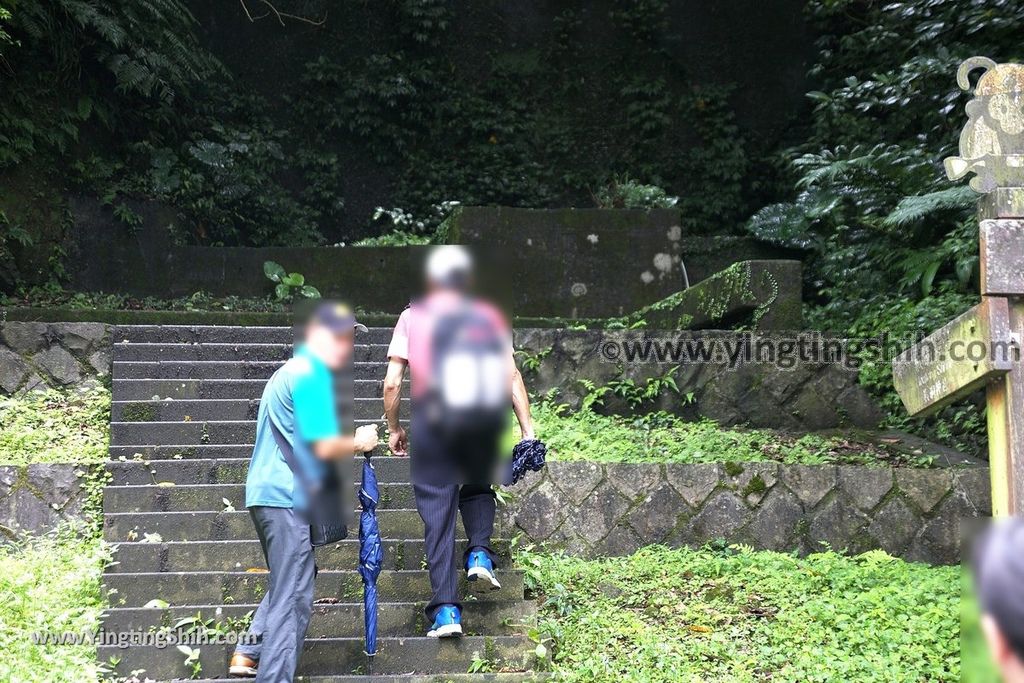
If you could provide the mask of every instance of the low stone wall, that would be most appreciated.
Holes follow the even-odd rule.
[[[714,331],[705,332],[541,329],[516,329],[515,344],[519,364],[529,389],[540,396],[553,388],[559,389],[558,399],[576,407],[586,391],[581,379],[602,387],[615,378],[631,379],[641,385],[649,378],[658,377],[678,365],[674,378],[679,390],[678,394],[664,392],[655,407],[693,419],[704,416],[725,425],[746,424],[752,426],[808,431],[844,426],[876,428],[882,416],[878,405],[857,382],[858,370],[838,363],[799,362],[788,368],[779,363],[744,363],[731,368],[728,359],[720,357],[691,362],[667,360],[659,363],[652,352],[649,362],[625,362],[625,345],[652,340],[658,342],[702,343],[709,349],[715,340],[735,345],[737,333]],[[628,407],[610,394],[603,395],[604,408],[610,412],[625,412]],[[801,333],[813,340],[812,333]],[[609,358],[609,351],[620,354]]]
[[[748,364],[731,370],[724,361],[682,365],[675,378],[682,396],[693,394],[686,403],[678,395],[665,394],[657,406],[690,418],[707,417],[728,426],[735,424],[801,430],[815,430],[847,425],[874,428],[881,416],[876,404],[857,383],[857,372],[837,364],[799,364],[788,370],[774,364]],[[69,388],[93,385],[111,374],[111,325],[96,323],[6,322],[0,323],[0,395],[46,387]],[[560,400],[576,405],[585,390],[578,380],[589,380],[600,386],[621,376],[639,381],[663,374],[673,363],[644,363],[622,364],[608,361],[601,353],[603,343],[639,338],[637,332],[529,328],[515,331],[520,364],[532,356],[539,364],[522,372],[530,391],[540,395],[557,386]],[[734,334],[719,332],[667,333],[651,332],[641,333],[653,339],[672,334],[680,338],[711,340],[717,337],[732,338]],[[611,411],[617,408],[615,396],[605,395],[605,404]]]
[[[625,315],[684,288],[683,262],[691,285],[741,260],[795,257],[794,253],[741,236],[690,236],[680,230],[680,210],[526,209],[503,207],[460,207],[445,224],[451,241],[481,248],[480,283],[493,286],[519,316],[589,318]],[[274,260],[291,272],[299,272],[325,295],[348,300],[365,310],[400,313],[421,282],[424,247],[210,247],[173,245],[166,227],[178,221],[173,211],[152,203],[128,201],[143,223],[130,229],[120,225],[110,208],[84,198],[71,198],[73,224],[67,245],[69,288],[78,291],[99,291],[168,298],[189,295],[201,290],[216,295],[260,296],[272,293],[272,285],[263,274],[263,261]],[[489,266],[492,257],[503,265],[499,270]]]
[[[25,534],[42,534],[54,529],[63,521],[79,522],[84,520],[88,495],[84,482],[88,472],[87,467],[71,464],[34,464],[25,466],[0,466],[0,541],[5,537],[12,539]]]
[[[11,394],[19,391],[51,388],[66,388],[92,385],[111,374],[111,326],[100,323],[60,323],[14,322],[0,322],[0,394]]]
[[[506,529],[518,530],[533,543],[546,543],[583,557],[626,555],[645,545],[696,546],[718,539],[769,550],[812,552],[828,546],[857,553],[877,548],[910,560],[946,564],[960,561],[959,519],[990,515],[989,473],[986,467],[959,469],[904,469],[833,466],[782,465],[775,463],[717,464],[599,464],[583,462],[551,462],[540,474],[531,474],[513,490],[514,498],[501,509]]]

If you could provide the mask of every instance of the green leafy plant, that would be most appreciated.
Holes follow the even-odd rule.
[[[177,645],[176,649],[185,656],[184,665],[191,669],[191,677],[195,679],[200,677],[202,670],[202,664],[200,660],[201,652],[199,648],[193,648],[187,645]]]
[[[672,208],[678,204],[679,198],[670,195],[663,189],[657,186],[643,184],[626,176],[614,179],[607,185],[599,190],[595,198],[599,206],[603,208],[645,209],[654,208]]]
[[[264,274],[271,282],[275,283],[274,294],[278,301],[291,301],[297,298],[316,299],[321,297],[319,290],[312,286],[305,284],[305,279],[303,275],[297,272],[289,273],[278,263],[271,261],[266,261],[263,266]]]
[[[624,400],[630,408],[634,410],[647,403],[655,401],[666,391],[678,394],[680,390],[673,376],[679,371],[679,366],[673,366],[660,376],[648,378],[641,385],[631,378],[611,380],[607,385],[612,394]]]

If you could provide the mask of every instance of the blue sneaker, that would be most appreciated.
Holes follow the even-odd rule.
[[[428,637],[441,638],[462,636],[461,617],[459,608],[453,605],[447,604],[441,606],[436,613],[434,622],[427,634]]]
[[[476,582],[480,579],[480,583],[475,585],[480,586],[485,590],[497,590],[502,587],[495,576],[493,564],[487,552],[483,550],[473,550],[468,555],[466,564],[467,580],[471,582]]]

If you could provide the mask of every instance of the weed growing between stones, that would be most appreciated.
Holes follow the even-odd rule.
[[[104,462],[109,444],[110,391],[102,386],[79,393],[66,393],[57,391],[35,392],[0,398],[0,424],[4,425],[0,433],[0,463],[20,465],[42,463],[72,462],[86,464]]]

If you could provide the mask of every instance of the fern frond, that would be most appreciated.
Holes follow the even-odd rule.
[[[968,209],[974,206],[978,196],[969,186],[957,186],[923,195],[904,197],[882,222],[886,227],[897,228],[904,227],[919,222],[926,217],[940,211],[958,211]]]

